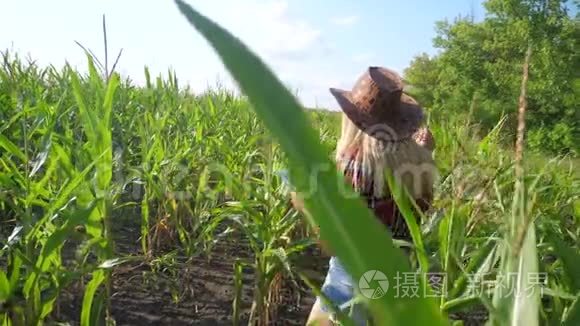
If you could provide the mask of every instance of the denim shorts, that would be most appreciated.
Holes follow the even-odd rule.
[[[340,262],[337,257],[334,256],[330,258],[329,269],[324,282],[322,286],[321,291],[330,301],[344,313],[349,315],[356,325],[366,325],[367,315],[362,305],[358,304],[351,305],[354,297],[354,284],[352,279]],[[324,312],[331,313],[331,309],[325,305],[321,298],[317,298],[317,300]]]

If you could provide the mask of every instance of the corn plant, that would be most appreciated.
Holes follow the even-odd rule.
[[[246,183],[248,188],[246,194],[233,194],[241,200],[225,202],[226,207],[220,213],[232,228],[239,231],[248,242],[253,258],[248,260],[238,259],[236,263],[235,270],[246,267],[252,268],[254,275],[254,295],[248,324],[266,325],[276,320],[277,301],[288,298],[281,298],[280,287],[283,277],[293,280],[294,275],[290,265],[290,260],[311,244],[312,240],[308,238],[299,238],[293,237],[294,230],[299,224],[299,214],[290,206],[279,178],[276,174],[276,170],[280,168],[279,158],[275,156],[274,146],[271,145],[262,163],[256,164],[252,170],[252,175],[237,181]],[[239,297],[235,297],[234,302],[234,320],[239,320]],[[237,274],[236,283],[236,293],[241,294],[241,274]],[[240,184],[238,190],[244,187]]]
[[[34,160],[29,158],[34,149],[26,145],[23,153],[7,138],[3,138],[3,147],[9,150],[9,155],[2,158],[5,171],[16,177],[16,184],[3,184],[3,189],[24,193],[21,198],[24,211],[17,218],[14,230],[1,253],[7,255],[10,274],[3,273],[2,278],[10,278],[9,286],[3,288],[3,302],[7,302],[10,307],[10,319],[17,323],[38,324],[52,312],[59,292],[83,275],[94,270],[94,279],[104,280],[105,271],[94,266],[83,266],[68,272],[63,264],[61,250],[66,241],[75,236],[91,243],[103,262],[111,257],[111,243],[107,241],[107,216],[111,206],[110,187],[111,164],[106,155],[110,148],[110,128],[106,122],[110,120],[113,96],[118,79],[112,78],[107,90],[93,72],[91,82],[99,97],[96,109],[89,110],[81,92],[80,80],[69,68],[64,74],[70,74],[71,87],[78,102],[78,114],[84,126],[89,145],[87,150],[80,151],[76,166],[72,163],[73,159],[64,148],[75,142],[70,138],[60,138],[53,131],[60,127],[59,118],[71,111],[60,105],[71,93],[63,92],[57,106],[49,107],[42,91],[44,85],[20,85],[39,92],[32,102],[21,102],[20,107],[26,111],[43,110],[47,119],[33,124],[33,128],[28,127],[29,122],[23,114],[22,142],[26,143],[42,134],[43,138],[41,150],[34,155]],[[91,313],[91,301],[98,284],[94,282],[88,285],[83,306],[82,324],[87,326],[94,317]],[[4,77],[13,79],[17,76],[15,72],[20,67],[18,63],[10,67],[13,75]],[[55,73],[51,81],[63,83],[63,78]],[[15,88],[12,93],[16,97],[22,90]],[[54,188],[58,183],[53,184],[54,179],[62,181],[58,187]],[[35,74],[28,71],[26,76],[34,78]],[[86,180],[94,179],[93,188]],[[43,79],[35,79],[37,83]],[[53,190],[56,196],[51,196]]]

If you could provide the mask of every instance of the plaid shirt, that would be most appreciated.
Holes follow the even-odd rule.
[[[360,192],[360,194],[366,201],[369,208],[373,211],[375,215],[391,232],[394,239],[397,239],[411,241],[411,236],[405,220],[395,203],[394,199],[389,195],[380,198],[374,197],[373,192],[374,184],[372,180],[367,184],[366,184]],[[351,158],[356,157],[356,150],[350,157],[343,172],[346,179],[354,186],[355,182],[354,175],[354,166],[357,162]],[[424,212],[428,209],[430,205],[428,200],[422,199],[415,199],[417,206]],[[362,183],[360,169],[356,181],[357,185]],[[415,214],[418,224],[419,222],[419,218],[418,214]]]

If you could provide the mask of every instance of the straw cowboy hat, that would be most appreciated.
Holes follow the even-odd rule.
[[[336,99],[342,110],[354,124],[358,126],[362,131],[381,140],[394,142],[411,138],[421,125],[423,121],[423,110],[415,100],[403,92],[403,82],[397,73],[389,69],[382,67],[371,66],[365,70],[353,87],[351,91],[330,88],[330,92]]]

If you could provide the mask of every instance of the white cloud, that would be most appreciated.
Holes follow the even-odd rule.
[[[316,70],[315,62],[323,57],[322,53],[329,52],[328,45],[323,38],[320,30],[313,24],[301,17],[292,14],[289,2],[285,0],[218,0],[214,1],[198,0],[189,0],[197,10],[231,32],[267,63],[286,85],[293,89],[308,84],[312,71]],[[214,84],[216,76],[226,88],[239,91],[238,87],[225,68],[218,60],[214,52],[209,50],[207,43],[203,42],[195,46],[187,44],[187,53],[195,55],[196,62],[179,60],[181,66],[190,65],[189,72],[185,75],[186,81],[198,91]],[[309,97],[305,102],[311,102]]]
[[[319,80],[320,76],[327,75],[335,69],[335,67],[327,67],[327,59],[333,54],[334,50],[317,27],[303,18],[294,16],[289,9],[289,2],[284,0],[249,0],[242,2],[232,0],[227,12],[221,11],[208,7],[206,12],[220,24],[232,32],[261,57],[266,61],[286,85],[291,89],[297,91],[302,103],[307,106],[313,106],[315,99],[327,96],[328,90],[318,85],[332,85],[332,83],[325,83]],[[321,105],[328,105],[329,101],[322,99]]]
[[[260,55],[267,59],[284,58],[298,58],[310,52],[312,48],[320,43],[321,31],[308,22],[290,15],[288,2],[284,0],[271,0],[265,1],[251,0],[249,1],[228,1],[228,11],[219,8],[214,16],[216,20],[233,32]]]
[[[336,17],[331,20],[334,24],[341,26],[351,26],[355,24],[359,21],[359,16],[355,15],[347,15],[349,16],[344,16]]]

